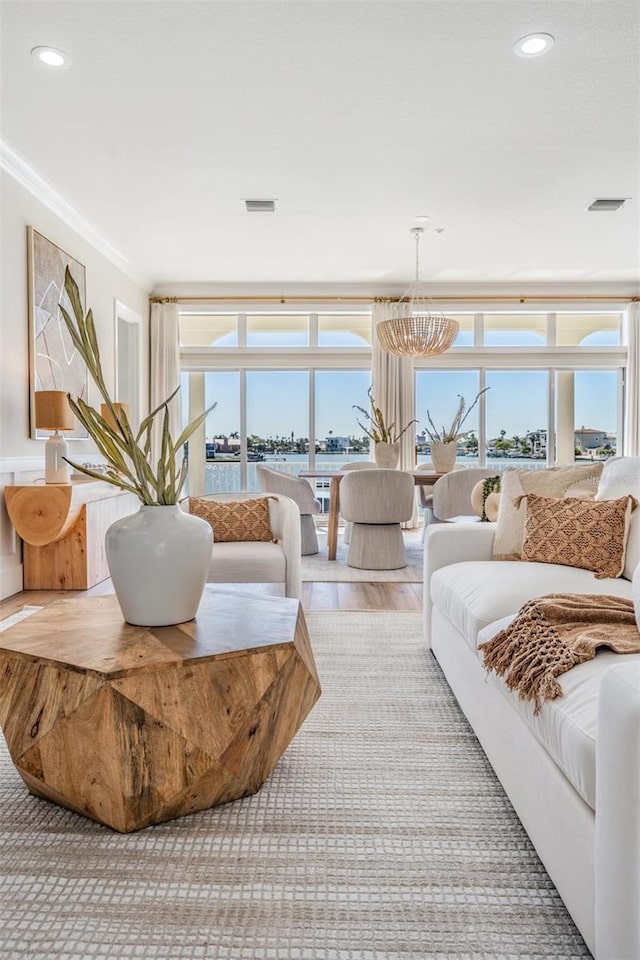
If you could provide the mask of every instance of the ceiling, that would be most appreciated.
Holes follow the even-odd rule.
[[[417,214],[429,214],[422,245],[422,278],[441,284],[636,281],[639,277],[639,10],[636,0],[277,0],[217,2],[2,0],[2,136],[7,145],[29,164],[152,283],[214,282],[384,285],[412,280],[414,252],[410,229]],[[542,31],[555,36],[554,50],[542,58],[515,57],[512,44],[524,34]],[[59,47],[73,59],[70,69],[54,71],[29,56],[32,47],[43,44]],[[633,198],[616,213],[586,213],[595,197]],[[244,198],[276,198],[276,214],[246,214]]]

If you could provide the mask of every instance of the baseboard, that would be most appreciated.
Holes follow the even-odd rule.
[[[0,600],[3,600],[23,590],[23,563],[18,564],[13,564],[0,567]]]

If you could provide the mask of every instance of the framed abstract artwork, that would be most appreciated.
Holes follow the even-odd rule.
[[[28,251],[30,387],[30,416],[31,438],[42,439],[49,436],[49,432],[36,429],[34,411],[34,393],[39,390],[63,390],[86,401],[88,386],[88,375],[86,366],[74,348],[59,308],[60,301],[70,313],[71,308],[64,290],[65,269],[67,265],[79,288],[83,309],[86,309],[86,271],[84,266],[29,225],[27,229]],[[67,439],[87,437],[87,431],[76,421],[75,430],[66,432]]]

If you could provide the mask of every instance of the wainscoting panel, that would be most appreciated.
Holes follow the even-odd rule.
[[[0,458],[0,600],[13,595],[23,589],[22,542],[16,533],[10,521],[6,510],[4,498],[4,486],[11,484],[33,483],[40,480],[44,483],[44,461],[42,456],[38,458]]]

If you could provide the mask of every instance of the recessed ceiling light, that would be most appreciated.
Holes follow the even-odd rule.
[[[36,46],[31,50],[31,54],[41,62],[48,66],[57,67],[67,67],[71,65],[71,59],[63,52],[59,49],[47,46]]]
[[[540,56],[550,51],[554,44],[554,37],[546,33],[537,33],[523,36],[515,43],[514,48],[517,55],[526,58]]]
[[[425,214],[415,215],[414,220],[417,222],[425,222],[429,221],[430,217]]]

